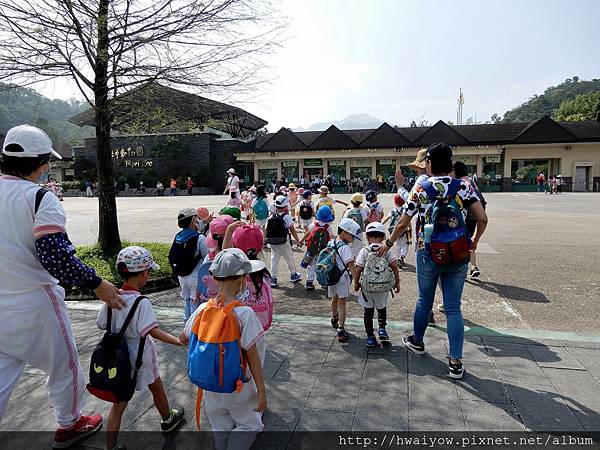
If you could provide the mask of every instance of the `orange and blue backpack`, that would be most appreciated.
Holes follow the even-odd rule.
[[[240,392],[245,381],[246,363],[242,350],[240,339],[241,335],[237,319],[233,311],[235,307],[241,304],[236,301],[225,305],[220,301],[213,298],[209,300],[207,306],[198,313],[193,323],[188,352],[188,375],[192,383],[198,387],[198,393],[196,403],[196,423],[198,430],[200,426],[200,407],[202,399],[203,390],[220,393],[227,393]]]

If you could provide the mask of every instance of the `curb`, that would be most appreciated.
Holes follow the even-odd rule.
[[[173,277],[165,277],[157,279],[151,280],[144,286],[144,294],[150,294],[160,292],[178,287],[179,285],[177,279]],[[93,291],[85,289],[72,288],[70,289],[66,289],[66,294],[65,301],[80,301],[99,300]]]

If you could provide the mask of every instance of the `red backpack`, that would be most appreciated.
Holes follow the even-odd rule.
[[[314,256],[317,256],[327,245],[330,239],[329,232],[329,224],[321,225],[315,222],[315,226],[308,236],[307,241],[307,248],[308,252]]]

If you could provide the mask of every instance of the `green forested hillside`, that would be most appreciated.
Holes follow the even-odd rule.
[[[508,111],[504,115],[502,122],[527,122],[538,119],[545,115],[555,118],[555,112],[563,102],[573,100],[580,94],[586,94],[592,92],[600,92],[600,79],[585,80],[581,80],[576,75],[572,78],[566,79],[564,82],[556,86],[549,87],[540,95],[535,95],[523,104]]]
[[[68,122],[69,118],[88,108],[86,103],[73,100],[67,101],[50,99],[29,88],[12,86],[0,83],[0,133],[6,134],[7,130],[14,126],[25,123],[38,126],[46,131],[54,142],[66,142],[72,144],[83,144],[83,138],[93,135],[94,130],[90,128],[81,128]]]

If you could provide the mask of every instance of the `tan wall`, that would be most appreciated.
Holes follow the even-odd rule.
[[[600,176],[600,143],[586,144],[588,143],[581,143],[577,144],[539,144],[527,146],[523,145],[506,145],[504,164],[504,177],[510,176],[512,160],[521,159],[561,159],[560,168],[561,174],[565,177],[573,177],[576,163],[581,162],[589,162],[593,163],[593,176],[596,177]],[[570,151],[565,149],[567,145],[571,147]]]

